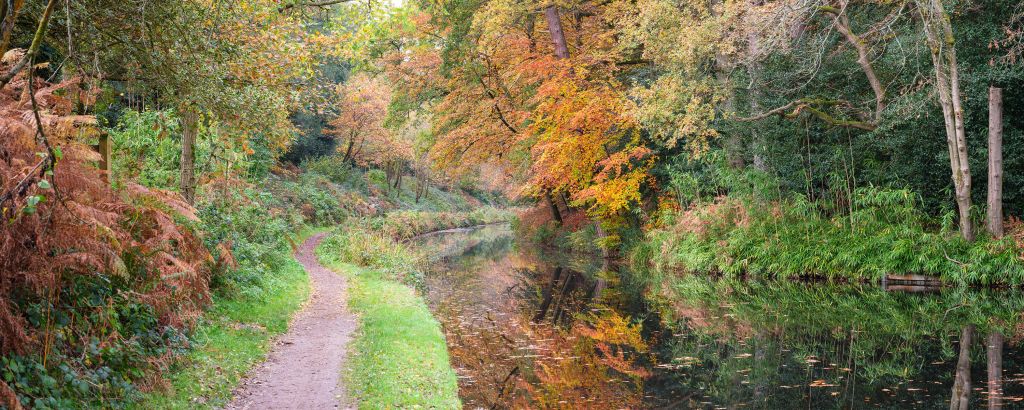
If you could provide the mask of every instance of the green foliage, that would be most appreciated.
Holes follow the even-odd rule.
[[[273,214],[267,204],[270,200],[269,195],[250,189],[222,192],[218,195],[203,196],[204,201],[199,203],[199,215],[202,221],[202,230],[207,233],[203,238],[208,247],[219,253],[217,246],[224,243],[230,246],[231,253],[238,264],[238,268],[216,272],[211,281],[211,289],[226,295],[246,294],[253,297],[263,289],[263,282],[285,263],[289,249],[288,234],[297,230],[301,219],[296,217],[284,218]],[[226,257],[215,253],[215,257]]]
[[[813,276],[852,280],[880,280],[884,275],[913,273],[939,276],[949,281],[964,284],[1020,283],[1024,280],[1024,266],[1019,259],[1020,249],[1009,239],[999,241],[983,239],[968,244],[952,231],[937,231],[926,224],[928,217],[920,211],[917,196],[908,191],[868,187],[854,190],[850,213],[830,215],[799,194],[780,201],[767,201],[746,197],[722,198],[712,203],[699,206],[682,213],[664,215],[665,228],[651,230],[645,243],[633,249],[633,260],[639,263],[652,261],[664,269],[679,268],[695,272],[718,272],[726,274],[784,278]]]
[[[189,343],[183,331],[161,322],[154,307],[140,302],[134,295],[134,290],[151,286],[160,280],[159,275],[149,271],[139,262],[144,256],[139,249],[124,257],[126,273],[117,275],[82,275],[71,278],[71,284],[60,288],[56,297],[26,306],[26,318],[33,327],[44,329],[51,338],[48,351],[0,357],[0,377],[17,391],[23,404],[38,409],[88,408],[102,405],[107,408],[122,408],[140,395],[136,383],[144,379],[152,363],[162,363],[168,356],[182,352]]]
[[[181,147],[181,131],[180,118],[173,110],[159,111],[143,111],[125,110],[119,118],[117,125],[107,130],[112,143],[112,180],[116,187],[129,181],[149,187],[175,190],[179,188]],[[243,175],[255,180],[266,177],[275,158],[265,137],[258,135],[250,137],[246,146],[253,151],[248,152],[242,147],[236,145],[222,134],[220,125],[213,123],[201,123],[194,148],[195,160],[195,175],[199,177],[210,174],[227,175]]]
[[[343,161],[343,157],[335,155],[328,155],[305,160],[302,162],[301,166],[305,171],[322,175],[329,179],[333,183],[346,189],[368,194],[367,179],[359,169],[355,167],[349,162]],[[383,176],[383,170],[379,173]]]
[[[423,257],[405,245],[399,243],[389,235],[364,227],[354,226],[345,228],[339,228],[335,233],[324,239],[318,250],[318,255],[327,263],[346,263],[371,268],[374,275],[379,279],[396,281],[415,286],[419,285],[422,280],[422,273],[419,267]]]
[[[111,170],[112,179],[116,185],[130,180],[145,186],[170,189],[178,187],[180,174],[179,161],[181,153],[180,140],[180,127],[178,117],[171,111],[141,111],[126,110],[120,118],[116,126],[108,130],[112,144],[113,158]],[[195,151],[198,164],[208,162],[209,150],[208,139],[198,138]]]

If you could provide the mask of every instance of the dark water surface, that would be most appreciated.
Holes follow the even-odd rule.
[[[965,398],[972,408],[1024,408],[1024,358],[1022,317],[1024,297],[1019,291],[946,290],[914,293],[868,286],[810,284],[787,282],[761,283],[691,277],[675,279],[671,285],[651,287],[645,277],[594,258],[551,253],[515,239],[507,225],[423,237],[418,243],[434,258],[426,278],[429,305],[445,330],[453,365],[459,376],[460,392],[465,408],[755,408],[778,409],[885,408],[949,408],[960,361],[960,377],[971,382]],[[961,358],[961,341],[966,333],[973,339]]]

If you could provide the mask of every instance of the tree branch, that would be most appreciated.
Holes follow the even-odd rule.
[[[38,52],[56,2],[56,0],[49,0],[41,18],[29,49],[20,61],[14,65],[11,70],[0,78],[0,89],[6,86],[29,61],[33,61],[35,56]],[[29,81],[32,81],[30,77]]]
[[[283,12],[296,7],[324,7],[348,2],[353,0],[323,0],[319,1],[298,1],[280,6],[278,9],[279,12]]]
[[[819,9],[835,16],[835,27],[854,48],[858,56],[857,61],[865,75],[875,95],[876,107],[873,117],[873,122],[877,123],[881,120],[881,116],[886,106],[886,92],[877,75],[870,61],[870,51],[865,40],[851,31],[849,19],[844,11],[832,6],[823,6]]]
[[[831,105],[837,105],[841,103],[840,101],[835,101],[815,99],[799,99],[766,112],[749,117],[743,117],[735,119],[741,122],[751,122],[761,120],[776,115],[786,119],[795,119],[804,111],[808,112],[824,122],[834,126],[860,129],[868,131],[871,131],[877,128],[877,124],[871,122],[851,120],[841,120],[814,106]]]

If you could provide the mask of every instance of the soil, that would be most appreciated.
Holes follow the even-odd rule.
[[[310,278],[312,290],[309,302],[293,319],[287,333],[277,338],[267,360],[251,371],[235,391],[234,400],[224,409],[316,409],[355,408],[355,403],[347,395],[341,379],[347,355],[347,345],[357,327],[356,319],[346,306],[346,294],[347,284],[345,278],[321,265],[317,260],[314,250],[326,234],[317,234],[305,241],[296,252],[296,258],[304,267]]]

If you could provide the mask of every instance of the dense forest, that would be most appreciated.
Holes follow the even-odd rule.
[[[803,395],[807,405],[840,406],[829,397],[860,402],[851,390],[888,391],[888,382],[932,375],[921,357],[957,358],[951,409],[981,404],[970,396],[971,338],[986,335],[989,397],[1002,397],[1003,339],[1019,340],[1020,299],[1011,293],[1024,283],[1024,34],[1024,6],[1017,0],[452,0],[392,2],[341,0],[0,0],[0,408],[449,408],[578,408],[705,407],[712,404],[781,406],[788,392],[768,388],[802,376],[764,367],[750,389],[719,373],[688,373],[698,361],[722,373],[768,351],[780,356],[762,366],[815,363],[839,355],[862,381],[827,371],[811,388],[844,387],[830,396]],[[906,281],[934,286],[932,298],[886,293]],[[303,381],[304,391],[274,390],[289,377]],[[432,238],[486,229],[449,244]],[[950,397],[945,392],[916,404],[926,408]],[[860,308],[886,312],[882,318],[857,316]],[[880,334],[854,336],[875,321]],[[891,400],[881,392],[863,402]],[[794,318],[774,315],[782,305]]]

